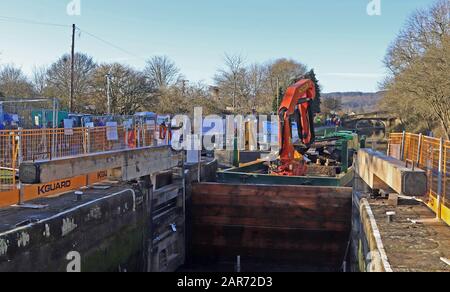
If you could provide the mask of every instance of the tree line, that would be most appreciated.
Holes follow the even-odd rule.
[[[138,70],[125,64],[117,63],[96,63],[92,57],[83,53],[75,53],[74,98],[73,110],[80,113],[93,114],[103,114],[107,112],[107,90],[111,98],[111,109],[114,114],[129,115],[141,111],[151,111],[163,114],[179,114],[192,113],[194,106],[203,106],[205,114],[217,114],[234,113],[247,114],[252,112],[265,113],[275,112],[287,88],[298,80],[304,78],[310,78],[317,83],[318,97],[313,106],[315,112],[320,112],[320,86],[313,70],[309,70],[306,65],[293,60],[283,59],[262,63],[248,64],[241,55],[225,55],[223,66],[215,73],[213,85],[189,82],[174,62],[166,56],[156,56],[148,60],[143,70]],[[13,65],[0,66],[0,97],[17,98],[55,97],[59,99],[63,109],[69,109],[71,85],[71,56],[67,54],[48,66],[34,68],[32,76],[26,76],[20,68]]]
[[[385,58],[384,62],[390,74],[381,87],[386,93],[381,106],[392,113],[401,120],[403,129],[414,132],[433,132],[437,135],[450,139],[450,0],[439,0],[426,9],[418,10],[412,15],[389,48]]]

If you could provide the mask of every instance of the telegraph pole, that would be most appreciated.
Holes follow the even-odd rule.
[[[76,26],[77,25],[73,24],[72,29],[72,39],[71,58],[71,77],[70,96],[70,106],[69,104],[70,111],[72,114],[74,107],[74,65],[75,59],[75,40]]]

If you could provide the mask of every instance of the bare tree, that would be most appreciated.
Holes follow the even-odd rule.
[[[282,58],[275,61],[269,64],[269,72],[270,84],[274,93],[277,91],[276,87],[278,82],[278,84],[281,88],[283,92],[291,85],[307,73],[307,66],[299,62],[292,60]]]
[[[175,83],[180,76],[180,72],[173,61],[171,61],[168,57],[164,56],[156,56],[149,60],[148,59],[144,72],[145,76],[151,80],[158,89],[166,88]]]
[[[386,97],[386,102],[397,100],[399,101],[392,104],[391,109],[395,110],[408,122],[416,127],[421,124],[428,126],[427,121],[434,119],[438,121],[445,137],[450,139],[450,79],[448,78],[450,70],[450,34],[440,47],[430,48],[424,56],[413,61],[407,69],[396,75],[392,83],[389,85]],[[407,120],[416,121],[415,125]],[[412,128],[416,130],[421,130],[416,128]]]
[[[234,110],[239,106],[240,101],[243,97],[245,88],[245,82],[246,70],[245,59],[240,55],[233,55],[225,54],[225,68],[220,69],[214,78],[217,86],[221,89],[222,94],[226,95],[231,96],[231,105]]]
[[[405,26],[400,32],[397,38],[390,46],[384,61],[385,65],[394,75],[399,73],[406,68],[417,58],[423,55],[429,48],[442,44],[443,38],[450,34],[450,0],[439,0],[430,8],[417,10],[408,20]]]
[[[249,110],[255,110],[259,108],[263,108],[270,104],[270,98],[269,100],[266,98],[271,96],[270,91],[267,85],[268,77],[268,72],[266,67],[262,65],[254,63],[250,66],[247,71],[246,78],[246,83],[248,87],[247,91],[249,96],[248,101]]]
[[[32,76],[32,81],[33,87],[35,92],[38,96],[43,97],[45,96],[45,91],[47,88],[47,75],[48,69],[44,66],[38,67],[34,66]]]
[[[8,97],[26,98],[34,95],[33,87],[31,83],[20,68],[16,67],[13,65],[5,65],[0,72],[0,91],[3,96]]]
[[[405,27],[390,47],[385,58],[385,65],[392,73],[382,85],[387,92],[382,103],[386,109],[398,115],[401,119],[406,129],[413,131],[421,131],[432,128],[442,130],[443,136],[450,138],[450,79],[448,78],[450,70],[450,0],[439,0],[428,9],[420,10],[410,17]]]
[[[127,115],[131,115],[141,110],[146,110],[154,104],[153,98],[154,90],[147,81],[143,73],[125,65],[116,63],[114,64],[104,64],[99,66],[96,70],[93,76],[93,86],[95,90],[89,99],[89,104],[91,108],[95,108],[95,113],[100,114],[104,114],[107,110],[106,83],[106,75],[111,74],[111,88],[112,112],[116,114]]]
[[[51,65],[47,73],[47,78],[49,97],[55,97],[60,99],[64,107],[68,108],[70,100],[71,76],[71,57],[67,54]],[[97,66],[92,57],[78,52],[75,56],[74,96],[74,108],[76,111],[80,111],[84,110],[85,102],[86,101],[85,97],[92,91],[91,84],[93,74]]]
[[[281,59],[264,64],[252,64],[247,66],[243,57],[239,55],[226,55],[224,68],[219,70],[215,77],[215,84],[219,94],[225,102],[232,105],[234,110],[242,113],[246,113],[255,110],[261,112],[272,112],[275,100],[276,101],[277,94],[285,92],[286,89],[307,72],[307,67],[301,63],[291,60],[285,59]]]

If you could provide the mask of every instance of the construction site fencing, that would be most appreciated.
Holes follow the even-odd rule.
[[[6,129],[12,129],[25,128],[29,129],[36,128],[53,128],[58,126],[61,120],[68,117],[68,113],[59,111],[59,101],[56,99],[47,98],[29,99],[7,98],[0,98],[0,120],[1,130]]]
[[[0,190],[8,190],[16,188],[17,182],[18,170],[22,162],[31,161],[47,161],[62,158],[121,150],[134,149],[154,146],[158,145],[157,136],[158,138],[156,125],[142,123],[137,125],[92,127],[56,129],[30,129],[8,130],[0,131]]]
[[[118,125],[116,126],[126,126],[130,127],[135,124],[138,118],[134,116],[114,115],[110,115],[94,116],[88,115],[90,116],[84,116],[82,119],[82,126],[85,127],[99,127],[106,126],[111,123],[114,123]]]
[[[0,131],[0,191],[13,187],[16,183],[16,173],[18,158],[18,141],[16,136],[12,132],[4,131]]]
[[[437,138],[429,137],[419,134],[414,134],[406,133],[394,133],[390,135],[388,153],[389,155],[405,162],[405,164],[411,165],[413,164],[417,167],[426,171],[428,179],[428,183],[429,195],[427,203],[437,214],[439,218],[450,224],[450,141]]]

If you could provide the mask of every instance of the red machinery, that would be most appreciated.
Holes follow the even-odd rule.
[[[280,156],[280,164],[275,172],[276,175],[287,176],[305,176],[307,169],[306,163],[301,155],[304,154],[314,142],[315,138],[314,122],[314,118],[311,106],[311,102],[316,98],[316,94],[315,85],[313,81],[305,79],[300,81],[288,88],[279,110],[278,114],[280,119],[279,132]],[[299,137],[303,151],[300,150],[297,152],[292,140],[292,116],[297,124]],[[302,154],[298,155],[299,151]]]

